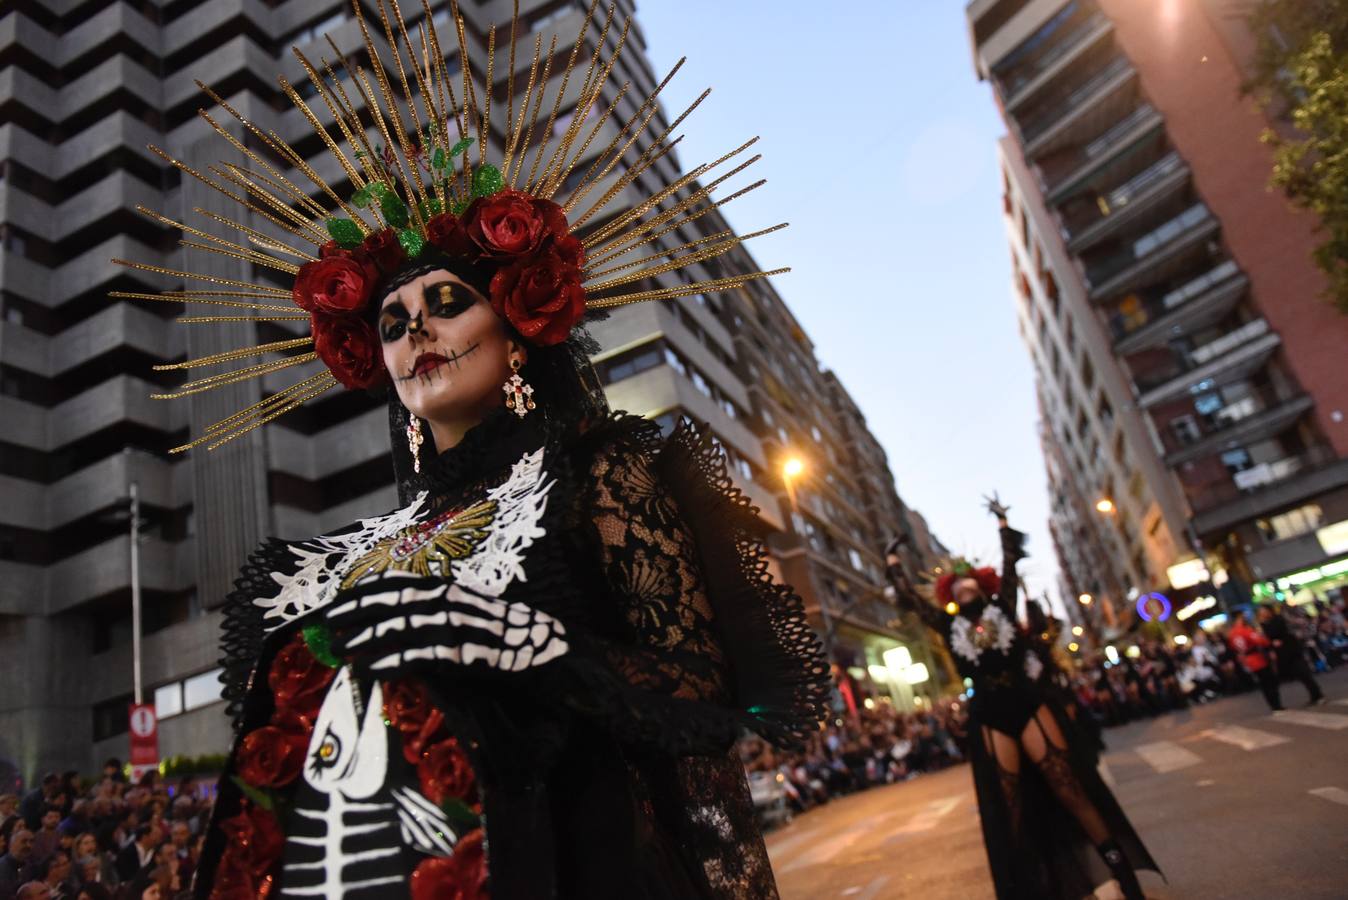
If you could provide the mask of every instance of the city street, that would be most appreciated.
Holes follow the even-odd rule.
[[[1348,671],[1321,678],[1331,702],[1314,710],[1302,710],[1306,691],[1297,683],[1282,686],[1288,712],[1271,715],[1258,694],[1248,694],[1107,732],[1107,764],[1121,802],[1168,877],[1168,886],[1143,876],[1149,897],[1170,898],[1340,900],[1348,895]],[[992,896],[968,768],[960,767],[852,796],[804,815],[767,837],[783,900],[917,898],[924,900],[982,900]]]

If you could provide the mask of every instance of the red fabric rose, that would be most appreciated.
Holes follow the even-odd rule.
[[[548,346],[562,342],[583,316],[585,307],[585,292],[581,284],[580,267],[563,259],[553,247],[543,253],[503,268],[494,275],[490,284],[490,298],[493,309],[508,320],[523,338],[539,346]]]
[[[311,728],[324,698],[326,689],[335,676],[335,670],[318,661],[309,649],[301,632],[297,634],[280,650],[273,661],[268,676],[269,684],[276,701],[276,712],[272,721],[283,724],[291,717],[302,717],[305,728]]]
[[[397,682],[384,683],[384,714],[390,725],[398,730],[402,739],[404,756],[408,763],[416,765],[420,762],[423,750],[438,737],[444,725],[443,715],[432,703],[428,691],[422,682],[416,679],[403,679]]]
[[[227,840],[226,850],[221,862],[222,870],[227,861],[249,875],[254,880],[263,880],[273,868],[281,856],[284,848],[285,838],[273,814],[244,800],[242,812],[220,823]]]
[[[439,807],[448,797],[466,801],[475,790],[474,774],[467,757],[455,738],[449,738],[431,744],[424,749],[417,765],[417,772],[423,794]]]
[[[379,271],[382,275],[389,275],[400,267],[406,260],[406,255],[398,239],[396,231],[390,227],[366,236],[359,249]]]
[[[316,312],[311,315],[311,328],[314,338],[314,350],[340,383],[349,389],[362,389],[372,387],[382,383],[386,375],[378,337],[373,327],[355,316],[331,316]]]
[[[352,257],[332,256],[306,263],[299,269],[292,291],[292,297],[297,306],[311,313],[345,314],[360,311],[368,303],[374,280],[369,269]]]
[[[468,235],[461,220],[451,213],[444,213],[433,217],[427,221],[427,239],[429,243],[451,257],[475,257],[480,252],[477,245]]]
[[[555,238],[552,246],[558,256],[566,262],[579,268],[583,268],[585,260],[585,251],[582,242],[573,236],[563,233]]]
[[[993,597],[1000,589],[1000,577],[995,569],[991,567],[983,567],[975,569],[970,569],[961,573],[947,572],[938,579],[935,584],[935,593],[938,600],[943,604],[954,602],[954,586],[956,582],[968,578],[973,578],[987,597]]]
[[[295,779],[301,772],[309,738],[304,732],[271,725],[267,725],[252,731],[241,740],[237,756],[239,776],[254,787],[274,787],[286,785]]]
[[[507,189],[493,195],[475,200],[464,213],[463,226],[468,236],[480,249],[484,256],[500,259],[518,257],[536,252],[551,235],[565,233],[566,225],[565,216],[556,204],[535,198],[518,191]]]
[[[487,889],[488,872],[482,829],[475,829],[458,841],[451,856],[426,859],[418,865],[411,876],[410,885],[411,900],[487,900],[489,893]]]

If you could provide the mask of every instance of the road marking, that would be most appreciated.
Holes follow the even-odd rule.
[[[1342,805],[1348,805],[1348,790],[1336,787],[1321,787],[1323,788],[1312,789],[1308,793]]]
[[[1261,749],[1289,742],[1290,738],[1254,729],[1231,725],[1222,725],[1202,732],[1199,736],[1204,736],[1236,746],[1247,751]]]
[[[938,826],[941,820],[955,809],[963,802],[963,798],[957,796],[935,801],[929,804],[911,820],[893,833],[897,836],[928,831]]]
[[[1166,773],[1198,764],[1203,760],[1198,755],[1169,741],[1162,741],[1136,746],[1134,751],[1158,773]]]
[[[1273,713],[1273,717],[1276,721],[1332,730],[1340,730],[1348,727],[1348,716],[1331,713],[1320,713],[1284,710]]]
[[[868,885],[851,887],[842,891],[842,896],[853,897],[857,900],[873,900],[892,877],[888,875],[881,875],[874,879]]]

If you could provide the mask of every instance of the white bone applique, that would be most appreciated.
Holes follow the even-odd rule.
[[[262,609],[268,632],[331,604],[352,573],[360,575],[359,582],[401,572],[434,575],[459,582],[476,594],[498,598],[513,582],[526,580],[525,553],[545,532],[541,524],[551,484],[543,467],[543,448],[524,454],[513,466],[505,482],[487,492],[486,500],[469,508],[463,522],[452,517],[431,524],[453,534],[455,553],[409,554],[401,552],[411,535],[418,540],[427,521],[425,492],[406,507],[384,516],[361,520],[349,531],[290,544],[288,550],[299,564],[294,574],[272,574],[281,589],[272,598],[256,598],[253,602]],[[374,566],[370,563],[383,554],[389,558]]]
[[[975,665],[984,651],[988,649],[995,649],[1004,654],[1009,652],[1014,641],[1015,631],[1014,626],[998,606],[988,605],[976,623],[963,615],[958,616],[952,624],[950,636],[950,649]]]
[[[376,682],[366,703],[361,702],[360,689],[347,666],[332,681],[319,713],[304,761],[303,778],[308,789],[297,792],[293,826],[287,840],[282,872],[283,896],[337,897],[382,890],[404,881],[400,860],[404,844],[426,854],[449,855],[457,838],[445,816],[419,792],[404,786],[388,786],[388,732],[384,724],[382,689]]]

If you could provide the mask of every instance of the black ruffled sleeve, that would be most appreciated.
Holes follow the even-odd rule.
[[[1014,621],[1020,582],[1016,567],[1017,562],[1028,555],[1024,548],[1026,537],[1024,533],[1004,525],[1000,530],[1003,558],[1003,564],[998,601],[1010,614]]]

